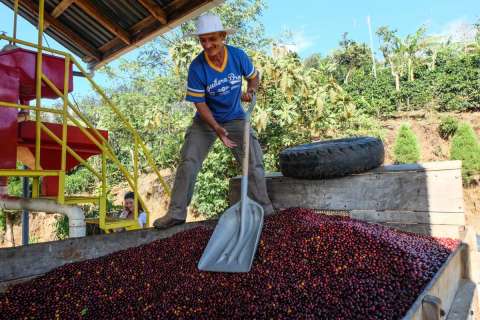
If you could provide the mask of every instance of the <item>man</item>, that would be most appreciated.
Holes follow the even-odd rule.
[[[258,88],[259,76],[246,53],[240,49],[225,44],[226,35],[234,32],[230,29],[224,29],[218,16],[211,14],[206,14],[198,18],[196,25],[198,31],[192,35],[198,36],[204,51],[195,58],[189,67],[186,100],[194,103],[197,111],[191,125],[186,132],[185,141],[182,147],[180,164],[177,170],[169,208],[166,216],[158,219],[154,223],[155,228],[164,229],[186,222],[187,208],[191,201],[197,175],[210,149],[218,136],[224,145],[232,150],[237,161],[241,163],[242,153],[243,130],[245,115],[240,100],[250,101]],[[249,195],[264,208],[264,212],[267,216],[273,212],[272,204],[267,194],[264,176],[263,155],[257,138],[251,130],[249,169]],[[247,91],[242,94],[242,76],[247,79]]]

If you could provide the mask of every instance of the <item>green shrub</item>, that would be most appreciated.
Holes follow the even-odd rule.
[[[433,90],[436,98],[437,96],[439,107],[439,111],[457,111],[477,110],[480,103],[480,92],[479,88],[480,70],[480,52],[475,52],[470,54],[461,54],[457,56],[450,56],[446,58],[444,63],[437,68],[435,72],[435,78]]]
[[[63,215],[55,219],[54,225],[55,231],[55,235],[57,239],[62,240],[67,239],[69,235],[69,220],[67,216]]]
[[[0,209],[0,232],[4,232],[6,229],[6,215],[4,211]]]
[[[417,138],[412,130],[408,124],[402,124],[402,125],[397,136],[394,148],[395,163],[417,163],[420,159],[420,146],[418,142]]]
[[[363,111],[370,115],[373,115],[378,117],[391,115],[397,109],[397,95],[395,91],[395,86],[390,73],[389,69],[379,69],[377,73],[377,79],[372,79],[371,73],[365,73],[360,70],[353,73],[351,80],[347,85],[343,85],[344,89],[351,95],[358,109]]]
[[[94,188],[96,180],[92,172],[83,166],[79,166],[70,173],[66,175],[65,182],[65,193],[69,195],[73,195],[81,193],[81,192],[90,191]]]
[[[8,194],[12,196],[22,197],[23,192],[22,177],[9,177],[8,180]]]
[[[452,160],[462,160],[462,175],[464,184],[468,185],[472,183],[475,175],[480,172],[480,144],[472,127],[466,123],[461,123],[458,128],[452,140],[450,156]]]
[[[457,130],[459,125],[459,121],[455,118],[451,116],[447,116],[447,117],[442,118],[441,122],[438,128],[438,131],[441,138],[446,140],[452,136],[454,135]]]
[[[193,199],[193,207],[196,212],[207,218],[212,218],[223,212],[228,206],[228,193],[229,179],[239,173],[234,159],[230,150],[223,146],[221,142],[217,140],[207,158],[204,162],[203,166],[198,176]]]
[[[33,236],[29,236],[29,244],[34,244],[39,243],[39,239],[40,240],[38,236],[32,235]]]

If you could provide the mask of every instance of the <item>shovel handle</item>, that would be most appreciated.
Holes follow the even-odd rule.
[[[254,94],[249,104],[248,111],[247,109],[244,125],[243,153],[242,170],[242,174],[244,177],[248,177],[249,153],[250,135],[250,120],[251,114],[256,103],[256,95]],[[247,179],[247,184],[248,182],[248,178]]]
[[[243,150],[242,169],[241,192],[241,207],[245,207],[246,205],[248,189],[248,177],[249,161],[250,127],[250,120],[251,114],[256,103],[256,95],[254,94],[249,104],[244,123],[244,129]]]
[[[249,104],[249,106],[247,110],[247,115],[248,119],[246,120],[249,120],[251,114],[255,105],[256,105],[256,102],[257,98],[255,92],[252,96],[252,98]]]

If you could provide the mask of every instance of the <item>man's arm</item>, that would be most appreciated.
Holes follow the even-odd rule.
[[[227,130],[221,126],[215,119],[207,104],[203,102],[195,103],[198,112],[203,121],[205,121],[216,133],[221,140],[223,144],[229,148],[232,148],[236,146],[236,143],[229,139]]]
[[[241,99],[242,99],[242,101],[250,102],[252,98],[255,93],[257,92],[260,80],[260,76],[258,71],[255,72],[257,73],[254,78],[248,79],[247,80],[247,90],[244,94],[243,92]]]

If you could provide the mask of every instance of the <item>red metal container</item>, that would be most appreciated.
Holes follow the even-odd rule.
[[[17,68],[19,72],[20,88],[20,92],[19,99],[25,101],[29,101],[36,98],[36,92],[35,88],[36,80],[36,68],[37,52],[28,50],[21,48],[18,48],[0,53],[0,65]],[[42,58],[42,71],[62,93],[63,91],[64,81],[65,59],[63,58],[43,53]],[[58,98],[51,88],[42,82],[42,98]],[[70,93],[73,89],[72,63],[70,63],[68,85],[69,91]]]
[[[37,52],[19,48],[0,53],[0,101],[25,104],[36,98],[36,70]],[[17,118],[18,109],[12,108],[4,108],[0,107],[0,141],[3,141],[0,157],[0,169],[15,169],[17,159],[17,147],[25,147],[29,149],[32,157],[35,153],[35,121],[25,121],[18,123]],[[43,132],[41,138],[41,150],[40,165],[43,170],[60,170],[61,158],[61,146]],[[68,146],[75,150],[82,158],[86,159],[101,152],[80,129],[74,126],[68,126],[67,141]],[[60,57],[47,54],[42,54],[42,71],[53,84],[63,93],[64,83],[65,59]],[[58,177],[43,177],[42,195],[56,196],[58,192]],[[42,98],[59,98],[52,89],[42,82]],[[62,130],[62,124],[47,123],[43,122],[54,134],[61,138]],[[67,172],[78,165],[78,161],[70,155],[67,155],[66,168]],[[69,66],[68,88],[70,93],[73,89],[72,62]],[[7,180],[0,177],[0,188],[6,185]],[[108,132],[100,130],[104,138],[108,140]]]
[[[41,149],[40,164],[43,170],[60,170],[61,166],[61,146],[57,143],[44,132],[41,133]],[[102,153],[98,148],[78,127],[72,126],[68,126],[67,137],[67,144],[74,150],[85,160],[92,156]],[[35,153],[35,121],[24,121],[19,123],[18,138],[18,144],[29,148],[31,153]],[[58,177],[44,177],[42,185],[42,195],[51,196],[56,196],[58,193]],[[62,125],[60,124],[43,122],[44,125],[52,131],[55,135],[61,139],[62,135]],[[80,163],[74,157],[67,153],[66,164],[66,171],[69,171]],[[98,130],[103,137],[108,141],[108,132],[104,130]],[[95,138],[97,137],[93,130],[87,129]]]

